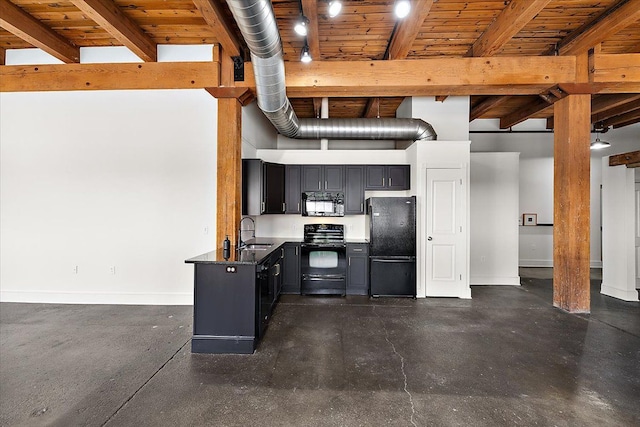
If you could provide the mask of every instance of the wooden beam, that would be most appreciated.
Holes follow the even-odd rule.
[[[615,155],[609,156],[609,166],[617,166],[626,165],[628,168],[631,165],[640,164],[640,151],[631,152]]]
[[[489,26],[485,32],[479,37],[469,50],[467,56],[479,57],[492,56],[500,52],[505,45],[528,23],[543,9],[544,9],[551,0],[512,0],[503,10]]]
[[[379,116],[380,100],[379,96],[375,98],[369,98],[366,105],[365,110],[362,116],[364,118],[374,118]]]
[[[414,0],[412,5],[413,9],[412,13],[403,20],[398,23],[388,48],[388,59],[392,60],[399,59],[405,59],[409,52],[422,27],[424,21],[428,15],[434,2],[433,0]]]
[[[219,78],[219,70],[215,63],[201,62],[178,62],[174,63],[132,63],[110,64],[75,64],[24,66],[0,66],[0,92],[62,91],[77,90],[108,90],[131,89],[188,89],[218,86]]]
[[[561,90],[557,87],[553,87],[543,93],[539,94],[540,98],[508,114],[500,119],[500,128],[504,129],[509,128],[527,119],[536,114],[545,112],[546,109],[551,114],[553,114],[552,106],[557,101],[567,96],[567,93]]]
[[[228,99],[232,98],[235,99],[243,106],[249,105],[255,98],[255,96],[251,89],[247,88],[231,87],[207,87],[204,89],[217,99]]]
[[[17,6],[7,0],[0,0],[0,26],[20,38],[24,40],[32,45],[41,49],[53,56],[66,63],[70,63],[79,62],[80,55],[79,48],[74,45],[69,41],[27,13]]]
[[[155,62],[157,59],[157,45],[151,39],[135,22],[122,12],[121,8],[111,0],[70,0],[75,6],[126,47],[143,60],[147,62]]]
[[[599,43],[604,41],[613,35],[640,19],[640,0],[622,0],[614,4],[614,5],[592,21],[575,30],[558,43],[556,49],[560,55],[575,55],[581,53],[585,53]]]
[[[307,39],[310,54],[313,60],[321,60],[319,37],[318,14],[318,9],[317,0],[302,0],[302,4],[303,14],[309,19]]]
[[[640,123],[640,117],[636,117],[636,118],[629,120],[625,122],[615,124],[612,128],[617,129],[632,125],[639,123]]]
[[[608,119],[601,122],[603,126],[607,127],[612,126],[615,128],[618,127],[624,127],[620,125],[626,126],[629,122],[637,120],[640,116],[640,109],[636,109],[626,113],[612,117]]]
[[[218,99],[217,171],[216,206],[216,237],[215,248],[221,249],[225,236],[229,236],[232,246],[236,247],[237,239],[236,235],[241,215],[241,181],[242,173],[241,150],[241,141],[242,107],[236,99],[230,98]]]
[[[611,55],[602,54],[598,55],[594,55],[592,59],[593,69],[591,74],[591,78],[594,83],[608,83],[612,82],[619,83],[640,83],[640,54],[619,54]]]
[[[435,101],[438,102],[444,102],[448,97],[448,95],[438,95],[436,96],[435,97]]]
[[[640,109],[640,94],[639,99],[626,103],[622,104],[618,106],[604,111],[596,114],[592,114],[591,119],[592,123],[599,122],[618,116],[622,115],[631,111]]]
[[[553,245],[554,249],[553,260],[553,302],[554,306],[573,313],[588,313],[590,309],[590,95],[571,95],[560,100],[554,104],[554,115],[557,119],[554,135],[554,226]]]
[[[5,49],[0,47],[0,65],[5,65],[6,61],[6,51]]]
[[[228,22],[226,17],[223,12],[221,2],[216,0],[193,0],[193,2],[209,26],[218,41],[228,55],[233,56],[243,56],[242,44]]]
[[[511,98],[508,96],[490,96],[481,102],[477,105],[471,109],[470,114],[469,122],[470,122],[480,117],[492,109],[497,107],[501,105]]]
[[[610,96],[597,96],[592,99],[592,103],[591,107],[592,115],[598,114],[625,104],[629,102],[634,101],[640,99],[640,94],[622,94],[624,95]]]

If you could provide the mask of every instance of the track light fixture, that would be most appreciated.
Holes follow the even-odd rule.
[[[402,19],[406,17],[409,13],[411,9],[411,4],[409,0],[396,0],[394,6],[394,11],[397,18]]]
[[[340,0],[331,0],[329,3],[329,16],[333,18],[337,16],[340,12],[342,7],[342,4]]]
[[[303,15],[301,15],[300,19],[297,21],[294,27],[294,31],[299,35],[302,36],[306,36],[308,32],[308,26],[309,20]]]
[[[312,58],[310,54],[308,45],[305,43],[304,47],[302,49],[301,54],[300,61],[304,63],[308,63],[312,61]]]

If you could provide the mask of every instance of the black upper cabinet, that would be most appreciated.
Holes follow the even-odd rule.
[[[285,169],[284,165],[264,162],[258,159],[243,159],[242,164],[243,183],[242,188],[242,215],[279,214],[284,213],[285,194],[284,193]]]
[[[302,165],[302,192],[321,191],[344,192],[344,165]]]
[[[406,190],[410,189],[410,165],[366,165],[366,171],[365,190]]]
[[[285,172],[285,214],[301,214],[301,165],[286,165]]]
[[[345,167],[345,214],[350,215],[364,214],[364,206],[365,166],[359,165],[349,165]]]

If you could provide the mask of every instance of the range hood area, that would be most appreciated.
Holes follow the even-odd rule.
[[[286,95],[285,72],[281,40],[271,2],[262,0],[226,0],[235,20],[249,48],[255,77],[258,106],[280,134],[294,139],[386,140],[437,140],[437,135],[430,124],[420,119],[389,118],[379,119],[299,119]]]

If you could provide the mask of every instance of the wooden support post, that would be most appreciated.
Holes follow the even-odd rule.
[[[554,248],[553,299],[554,306],[573,313],[589,313],[590,307],[590,95],[570,95],[554,103],[554,229],[553,244]]]
[[[231,98],[218,99],[217,172],[217,205],[216,248],[221,248],[227,234],[233,245],[236,246],[236,234],[241,215],[241,178],[242,174],[241,149],[241,104],[237,99]]]

